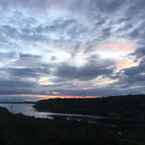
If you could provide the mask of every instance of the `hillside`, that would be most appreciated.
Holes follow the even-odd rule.
[[[121,96],[105,97],[93,99],[58,99],[42,100],[37,102],[34,106],[38,111],[45,111],[67,113],[85,114],[103,116],[116,117],[118,118],[123,117],[144,118],[145,116],[145,95],[129,95],[127,96]]]
[[[83,123],[79,123],[75,121],[56,120],[38,119],[31,117],[27,117],[19,114],[15,115],[9,113],[6,109],[0,108],[0,145],[53,145],[81,145],[79,144],[88,145],[107,145],[105,144],[112,145],[118,145],[112,131],[109,129],[99,126],[91,124]]]

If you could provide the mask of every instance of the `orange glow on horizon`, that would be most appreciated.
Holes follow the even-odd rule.
[[[93,96],[43,96],[42,98],[42,96],[39,98],[50,99],[95,99],[97,97]]]
[[[70,96],[64,95],[66,96],[60,95],[41,95],[27,94],[20,94],[20,96],[34,96],[35,97],[36,95],[37,98],[44,99],[94,99],[98,97],[99,96]]]

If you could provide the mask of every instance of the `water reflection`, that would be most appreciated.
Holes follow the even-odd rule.
[[[53,117],[49,116],[52,114],[48,112],[39,112],[37,111],[33,108],[33,104],[0,104],[0,106],[6,108],[11,112],[15,114],[20,114],[18,113],[28,116],[32,116],[38,118],[44,118],[53,119]]]
[[[61,119],[74,120],[78,121],[85,120],[89,122],[94,121],[92,122],[96,122],[96,120],[103,118],[99,116],[88,115],[80,114],[72,114],[60,113],[44,112],[39,112],[32,106],[35,104],[0,104],[1,107],[5,107],[6,108],[11,112],[15,114],[22,114],[28,116],[32,116],[36,118],[43,118],[52,119],[57,118]]]
[[[32,116],[38,118],[44,118],[53,119],[57,117],[62,118],[70,119],[81,120],[79,119],[96,120],[100,118],[101,117],[89,115],[77,114],[67,114],[61,113],[43,112],[39,112],[32,106],[35,104],[26,104],[10,103],[5,103],[7,102],[19,102],[30,101],[34,102],[40,100],[46,99],[59,98],[65,98],[62,96],[52,96],[34,95],[30,95],[32,96],[26,95],[18,95],[20,96],[14,95],[8,95],[4,96],[0,96],[0,106],[6,108],[11,112],[15,114],[22,114],[28,116]],[[70,96],[64,97],[67,98],[75,98],[71,96]],[[82,98],[78,96],[76,96],[74,97],[77,98]],[[2,102],[6,102],[4,103],[6,104],[2,103]]]

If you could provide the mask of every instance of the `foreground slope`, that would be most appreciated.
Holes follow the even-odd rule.
[[[57,120],[37,119],[20,115],[14,115],[8,112],[7,110],[0,108],[0,145],[53,145],[82,145],[80,144],[87,145],[117,145],[115,139],[115,137],[113,137],[113,134],[109,128],[108,129],[97,125],[95,124],[90,124],[83,122],[82,123],[74,121]]]

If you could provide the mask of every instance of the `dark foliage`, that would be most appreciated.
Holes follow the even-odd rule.
[[[117,145],[112,133],[110,130],[103,127],[98,126],[94,124],[83,123],[79,123],[75,121],[56,120],[38,119],[33,118],[24,116],[22,115],[14,115],[10,113],[6,110],[4,109],[0,109],[0,145],[75,145],[82,145],[80,144],[87,145]]]
[[[105,97],[93,99],[58,99],[46,100],[38,101],[34,107],[39,111],[46,111],[57,112],[74,113],[89,114],[101,116],[116,117],[116,118],[125,117],[133,118],[135,117],[139,117],[143,119],[144,119],[145,115],[145,95],[130,95],[126,96],[121,96]]]

